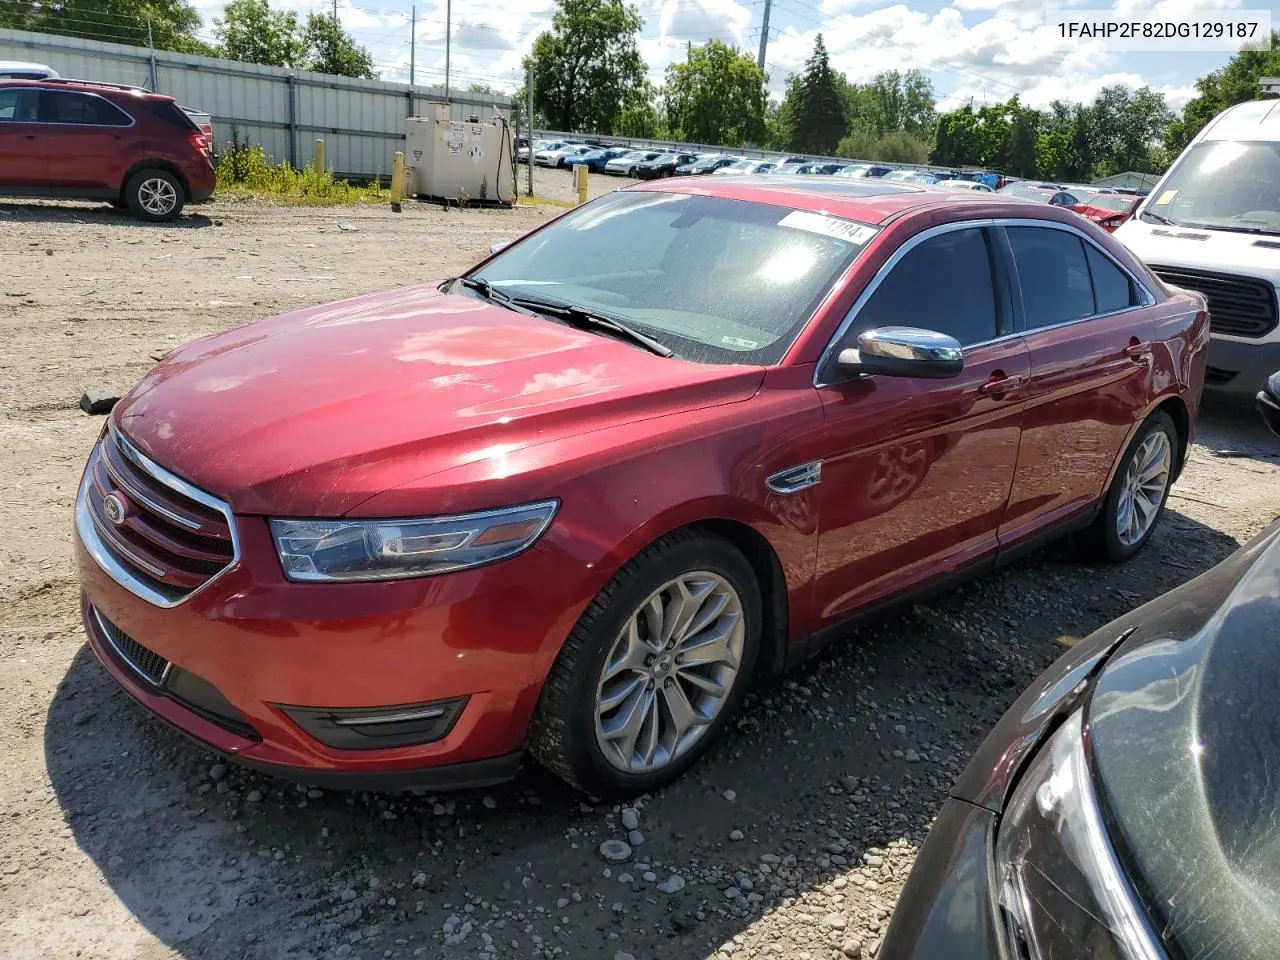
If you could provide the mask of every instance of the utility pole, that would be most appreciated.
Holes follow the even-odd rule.
[[[446,55],[445,78],[445,95],[446,103],[450,102],[450,56],[451,34],[451,0],[446,0],[446,33],[445,42]]]
[[[757,63],[760,70],[764,70],[769,32],[769,25],[772,0],[764,0],[764,7]]]
[[[533,132],[533,91],[534,77],[532,60],[527,67],[526,94],[527,127],[529,144],[529,154],[527,166],[527,194],[533,197],[533,143],[534,139]]]
[[[413,87],[415,82],[415,62],[416,40],[416,6],[411,6],[411,33],[410,54],[409,77],[410,86]]]
[[[338,5],[337,0],[333,0],[333,19],[335,26],[339,24],[338,11]]]

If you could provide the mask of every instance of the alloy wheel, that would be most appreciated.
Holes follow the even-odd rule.
[[[1143,539],[1152,527],[1163,503],[1170,476],[1172,461],[1172,446],[1166,433],[1157,429],[1143,441],[1129,462],[1117,506],[1116,529],[1119,540],[1124,546],[1131,546]]]
[[[597,686],[595,709],[597,745],[613,767],[632,773],[648,773],[664,767],[688,751],[707,730],[728,700],[737,680],[745,642],[745,629],[742,600],[725,577],[699,570],[672,579],[650,595],[629,617],[610,649]]]
[[[168,181],[162,178],[156,177],[142,181],[138,189],[138,203],[148,213],[155,216],[164,216],[172,212],[177,202],[177,195],[174,186]]]

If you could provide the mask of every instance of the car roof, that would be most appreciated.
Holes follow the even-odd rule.
[[[856,178],[809,178],[766,174],[752,177],[696,178],[691,182],[683,178],[638,184],[621,189],[635,191],[656,191],[715,196],[824,213],[864,223],[879,224],[917,211],[973,205],[975,217],[1016,217],[1062,220],[1070,223],[1079,218],[1074,213],[1042,203],[978,191],[939,191],[923,185]]]
[[[1280,141],[1280,99],[1241,103],[1228,109],[1208,124],[1200,135],[1200,139],[1213,141],[1222,140],[1247,140]]]
[[[64,90],[105,95],[113,93],[135,97],[169,101],[174,100],[170,96],[152,92],[136,86],[98,81],[63,78],[51,78],[32,80],[0,77],[0,84],[7,86],[22,86],[48,90]]]

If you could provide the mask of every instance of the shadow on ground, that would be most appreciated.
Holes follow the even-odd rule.
[[[192,212],[190,207],[174,221],[167,223],[144,222],[133,217],[127,209],[118,209],[106,203],[86,202],[82,204],[33,202],[6,200],[0,203],[0,223],[8,221],[62,223],[74,223],[91,222],[98,224],[143,229],[197,229],[211,226],[214,222],[205,214]]]
[[[502,789],[435,796],[310,792],[217,761],[134,705],[104,674],[86,647],[79,652],[49,709],[45,745],[48,774],[77,841],[139,923],[167,946],[187,957],[469,957],[676,958],[706,957],[737,935],[767,956],[777,935],[791,957],[811,940],[818,958],[855,933],[872,952],[911,857],[946,789],[1003,709],[1068,643],[1212,566],[1237,546],[1230,537],[1170,510],[1145,552],[1124,567],[1083,566],[1064,542],[948,595],[856,632],[799,670],[754,692],[729,735],[688,777],[642,804],[642,839],[629,863],[606,869],[596,850],[603,839],[627,835],[612,807],[594,807],[536,768]],[[849,930],[832,933],[806,912],[787,929],[769,928],[775,909],[836,885]],[[906,840],[869,882],[853,869],[867,851]],[[686,884],[671,895],[656,887],[675,874]],[[761,870],[761,856],[778,858],[768,872]]]

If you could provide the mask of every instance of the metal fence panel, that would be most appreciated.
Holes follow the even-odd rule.
[[[445,99],[445,89],[312,73],[77,38],[0,29],[0,58],[45,63],[65,77],[138,85],[172,96],[181,104],[211,113],[219,150],[231,141],[233,127],[241,141],[261,145],[269,156],[300,166],[311,160],[314,139],[325,138],[327,166],[340,176],[356,178],[388,177],[394,152],[402,147],[407,115],[428,115],[431,101]],[[475,95],[454,90],[450,98],[452,118],[463,121],[473,115],[487,118],[498,113],[510,119],[511,99],[501,95]]]

